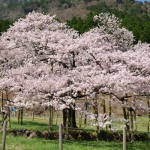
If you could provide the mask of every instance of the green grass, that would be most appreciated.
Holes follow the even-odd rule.
[[[147,132],[148,121],[148,117],[139,117],[138,115],[136,123],[137,129],[137,131],[143,132]],[[116,119],[116,120],[113,124],[114,126],[118,128],[118,130],[121,130],[121,126],[124,124],[120,121],[118,120],[120,119]]]
[[[6,148],[6,150],[57,150],[59,149],[59,145],[58,140],[52,140],[54,141],[48,140],[39,139],[37,138],[33,139],[29,139],[25,137],[21,137],[19,136],[15,137],[11,135],[7,135]],[[64,150],[102,150],[121,150],[122,148],[122,142],[114,142],[96,141],[92,141],[86,142],[88,141],[68,142],[64,141]],[[149,150],[150,146],[150,143],[148,142],[136,142],[132,143],[128,143],[127,145],[127,149],[130,150],[140,150],[144,149],[145,150]],[[0,132],[0,137],[2,136]],[[0,146],[1,148],[1,143]]]
[[[58,140],[47,140],[35,138],[36,139],[31,139],[24,137],[18,136],[14,137],[14,136],[7,134],[6,150],[57,150],[59,149],[59,145]],[[121,150],[122,148],[122,142],[115,142],[95,141],[64,141],[64,150],[112,150]],[[42,116],[43,117],[36,116],[34,122],[32,121],[32,117],[28,116],[25,116],[24,119],[23,125],[18,125],[17,120],[17,118],[11,118],[11,125],[12,129],[25,129],[34,130],[47,131],[48,129],[48,117]],[[140,150],[144,149],[145,150],[149,150],[150,148],[150,143],[148,142],[137,142],[131,143],[130,141],[127,145],[127,150]],[[147,125],[148,118],[140,117],[137,118],[138,122],[138,130],[143,132],[144,130],[146,133],[147,127],[146,123]],[[121,130],[120,126],[123,124],[120,122],[116,122],[115,125]],[[58,125],[53,125],[53,131],[58,131]],[[58,124],[62,123],[62,118],[61,115],[58,119]],[[84,128],[89,129],[95,129],[95,127],[92,128],[89,124]],[[56,123],[56,118],[54,118],[54,124]],[[1,138],[0,139],[0,149],[1,147]],[[0,133],[0,138],[1,136],[2,138],[2,133]],[[77,124],[78,126],[78,121]]]
[[[43,117],[45,116],[39,117],[39,116],[34,118],[36,119],[33,121],[32,122],[32,117],[28,116],[25,116],[23,120],[23,125],[18,124],[17,119],[18,118],[13,118],[12,116],[11,121],[11,128],[14,129],[21,129],[19,128],[24,129],[34,130],[47,131],[49,129],[48,122],[48,117]],[[53,125],[53,130],[58,130],[58,126],[57,125]]]
[[[18,124],[17,122],[17,118],[15,118],[11,117],[11,127],[14,129],[18,129],[22,128],[23,129],[35,130],[46,131],[49,129],[48,124],[48,117],[44,116],[41,117],[37,116],[36,115],[35,119],[33,123],[32,118],[31,116],[24,116],[23,123],[23,125]],[[148,118],[146,117],[137,117],[137,131],[146,132],[147,132],[147,130]],[[62,124],[62,116],[59,116],[58,121],[56,126],[56,118],[54,115],[54,122],[53,129],[54,131],[58,130],[58,126],[61,122]],[[121,126],[124,124],[120,121],[117,121],[120,119],[118,118],[113,124],[118,130],[122,130]],[[97,130],[96,129],[96,127],[94,127],[90,126],[90,122],[89,121],[87,126],[82,125],[82,128],[89,129]],[[78,125],[78,118],[76,119],[77,121],[77,127]]]

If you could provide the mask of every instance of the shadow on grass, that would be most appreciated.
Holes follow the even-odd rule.
[[[66,141],[63,143],[67,145],[72,143],[73,144],[83,146],[95,148],[99,148],[98,147],[102,149],[104,148],[105,149],[117,150],[122,149],[123,145],[122,142],[114,142],[98,141],[91,141],[93,142],[87,141],[89,142],[85,141]],[[149,150],[150,146],[150,143],[148,142],[127,142],[127,149],[130,150],[140,150],[144,149],[145,150]]]
[[[120,142],[113,142],[99,141],[91,141],[93,142],[87,141],[66,141],[65,144],[69,144],[72,143],[84,146],[88,146],[92,147],[90,146],[95,147],[120,147],[121,148],[122,147],[122,143]]]
[[[127,149],[132,150],[140,150],[144,149],[145,150],[149,150],[150,148],[150,142],[148,141],[149,142],[145,142],[141,141],[143,142],[134,142],[130,143],[132,142],[128,143],[127,144]]]
[[[17,128],[26,129],[35,130],[44,131],[48,131],[49,129],[49,125],[45,123],[42,123],[30,121],[24,121],[22,125],[18,124],[16,121],[12,121],[11,124],[12,129],[19,129]],[[53,125],[52,127],[52,131],[58,131],[59,129],[58,125]]]
[[[12,121],[11,124],[12,122],[12,126],[21,126],[19,127],[24,126],[37,126],[41,127],[45,126],[46,127],[47,126],[48,128],[48,124],[44,123],[35,122],[31,121],[24,121],[22,125],[17,123],[16,121]]]

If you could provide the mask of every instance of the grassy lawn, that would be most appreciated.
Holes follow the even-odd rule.
[[[48,129],[48,117],[44,116],[41,117],[37,116],[35,118],[33,123],[32,118],[31,116],[24,116],[23,123],[23,125],[19,125],[17,122],[17,118],[15,118],[11,117],[11,127],[14,129],[18,129],[22,128],[27,129],[34,130],[47,131]],[[147,132],[147,128],[148,118],[144,117],[137,117],[137,129],[138,131]],[[56,119],[54,116],[54,122],[53,129],[54,131],[58,130],[58,126],[61,122],[62,124],[62,119],[61,115],[58,119],[57,124],[56,123]],[[113,124],[118,130],[122,130],[121,125],[122,127],[123,123],[117,119],[116,120]],[[97,127],[92,127],[90,124],[90,122],[88,122],[87,126],[82,125],[82,128],[88,129],[92,129],[95,130],[96,128]],[[78,117],[77,119],[77,127],[78,125]]]
[[[25,137],[18,137],[20,136],[15,137],[11,135],[7,135],[6,150],[58,150],[59,148],[58,140],[52,141],[40,139],[34,138],[36,139],[29,139]],[[121,150],[122,148],[122,142],[110,142],[100,141],[92,142],[94,141],[89,142],[85,141],[73,142],[68,142],[64,141],[64,150],[91,150],[92,147],[92,150]],[[150,146],[150,143],[148,142],[136,142],[132,143],[128,143],[127,145],[127,149],[130,150],[140,150],[144,149],[145,150],[149,150]],[[0,137],[2,137],[2,136],[0,132]],[[1,148],[1,143],[0,146]]]
[[[137,121],[136,125],[137,127],[137,131],[146,132],[147,132],[148,121],[148,117],[141,117],[137,116]],[[113,123],[114,126],[118,128],[118,130],[121,130],[121,126],[124,124],[120,121],[118,120],[120,119],[115,119],[115,121]]]
[[[58,140],[49,140],[39,139],[37,138],[31,139],[24,137],[17,136],[15,137],[11,135],[7,135],[6,150],[58,150],[59,148]],[[122,148],[122,142],[114,142],[96,141],[64,141],[64,150],[91,150],[92,147],[92,150],[121,150]],[[48,117],[41,116],[43,117],[36,116],[34,122],[32,121],[32,117],[28,116],[25,116],[23,125],[18,125],[17,120],[17,118],[11,118],[11,127],[14,129],[24,129],[22,128],[27,129],[34,130],[47,131],[48,129]],[[150,142],[133,142],[135,143],[128,142],[127,146],[127,150],[149,150],[150,148]],[[138,130],[141,131],[145,131],[146,133],[147,128],[146,124],[148,119],[149,118],[139,117],[137,118],[138,122]],[[120,126],[123,124],[120,122],[115,122],[115,125],[121,130]],[[95,129],[95,127],[91,127],[89,124],[84,128],[89,129]],[[58,130],[58,125],[54,125],[53,128],[54,131]],[[58,118],[58,124],[62,123],[62,117]],[[1,138],[0,139],[0,150],[1,148]],[[0,133],[0,138],[1,136],[2,138],[2,133]],[[54,124],[56,123],[54,117]]]

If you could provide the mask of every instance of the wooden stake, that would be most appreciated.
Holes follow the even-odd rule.
[[[2,142],[2,150],[5,150],[6,137],[7,125],[7,121],[5,120],[4,122],[3,129]]]
[[[63,128],[62,124],[60,124],[59,129],[59,150],[63,150],[63,143],[62,130],[62,126]]]
[[[124,126],[123,129],[123,150],[126,150],[126,126]]]

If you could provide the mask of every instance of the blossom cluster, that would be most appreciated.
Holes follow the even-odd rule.
[[[86,32],[80,36],[77,31],[68,27],[66,23],[61,23],[56,20],[55,16],[45,15],[40,13],[32,12],[27,15],[25,19],[21,19],[14,23],[12,27],[0,37],[0,91],[6,91],[9,93],[13,93],[11,97],[13,99],[8,103],[20,107],[31,107],[29,108],[38,107],[53,106],[57,109],[63,109],[71,106],[72,103],[75,103],[75,99],[82,97],[95,98],[98,93],[110,93],[120,99],[128,94],[129,96],[142,95],[150,95],[150,45],[145,43],[139,43],[135,45],[133,43],[134,39],[132,33],[126,29],[122,27],[120,22],[114,15],[106,14],[104,13],[94,17],[94,20],[98,22],[99,26]],[[100,120],[102,117],[100,114]]]

